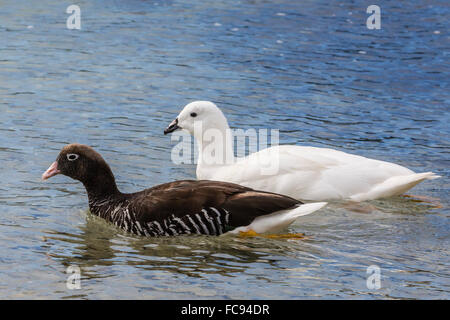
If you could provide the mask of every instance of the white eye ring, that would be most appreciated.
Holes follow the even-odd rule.
[[[80,157],[78,156],[80,155],[76,154],[70,153],[72,154],[67,154],[67,159],[70,161],[74,161],[78,159]]]

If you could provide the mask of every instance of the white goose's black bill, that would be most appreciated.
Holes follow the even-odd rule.
[[[178,118],[177,118],[171,122],[168,127],[164,130],[164,134],[166,134],[176,131],[177,129],[181,129],[182,128],[178,126]]]

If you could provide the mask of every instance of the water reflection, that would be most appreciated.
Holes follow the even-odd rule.
[[[430,214],[436,209],[441,209],[443,206],[439,198],[421,196],[411,195],[403,195],[401,196],[392,197],[388,199],[381,199],[363,202],[359,203],[342,201],[343,202],[337,202],[331,205],[336,207],[345,209],[355,213],[364,213],[368,214],[376,212],[376,211],[388,214],[415,214],[419,215]]]
[[[210,274],[218,274],[224,276],[232,276],[237,273],[241,273],[252,267],[252,263],[264,263],[266,268],[276,268],[276,256],[283,257],[293,253],[290,241],[284,240],[275,241],[271,239],[261,238],[244,238],[233,236],[212,237],[195,235],[191,236],[151,238],[138,237],[126,234],[99,218],[87,212],[86,217],[86,224],[80,226],[80,233],[75,234],[63,233],[56,231],[47,231],[45,246],[49,256],[59,261],[65,266],[76,265],[85,270],[90,270],[83,275],[90,278],[102,277],[105,275],[96,273],[94,266],[109,266],[117,264],[124,264],[150,271],[168,271],[182,274],[192,277],[206,277]],[[61,246],[65,248],[61,253]]]

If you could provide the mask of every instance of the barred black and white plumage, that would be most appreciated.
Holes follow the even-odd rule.
[[[192,214],[187,214],[178,218],[173,214],[169,216],[161,221],[151,221],[143,226],[137,221],[131,222],[131,229],[127,230],[136,234],[147,236],[172,236],[196,234],[213,235],[220,235],[228,231],[229,214],[225,209],[205,208],[200,213]]]
[[[71,144],[63,148],[56,160],[42,177],[46,179],[56,174],[60,173],[82,182],[86,188],[89,200],[90,211],[94,214],[111,222],[122,229],[133,234],[152,237],[157,236],[172,236],[196,234],[211,235],[220,235],[233,230],[247,227],[262,217],[269,217],[278,212],[283,213],[279,220],[271,218],[270,223],[282,226],[293,221],[297,216],[307,214],[319,209],[323,204],[306,208],[301,202],[289,197],[273,193],[258,191],[231,183],[203,180],[182,180],[159,185],[136,193],[126,194],[119,191],[116,185],[114,177],[110,168],[100,155],[87,145]],[[263,231],[268,228],[260,221],[259,225]],[[67,157],[75,154],[79,157]],[[296,213],[288,215],[290,211]]]

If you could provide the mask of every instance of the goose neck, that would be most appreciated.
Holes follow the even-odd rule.
[[[206,130],[202,130],[200,134],[195,135],[198,146],[199,153],[198,164],[204,166],[218,166],[230,164],[234,162],[233,140],[233,136],[230,128],[226,125],[221,127],[210,128]]]

